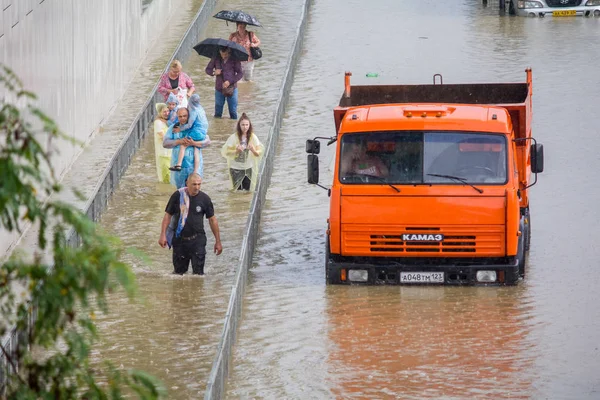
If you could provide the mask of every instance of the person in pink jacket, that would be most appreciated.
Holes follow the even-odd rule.
[[[190,77],[182,71],[182,66],[179,60],[174,60],[171,64],[169,70],[161,76],[158,89],[159,93],[164,96],[165,102],[171,93],[176,96],[179,102],[179,106],[183,107],[187,107],[187,98],[191,96],[195,91],[195,87]]]

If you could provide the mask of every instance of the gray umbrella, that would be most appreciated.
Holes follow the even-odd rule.
[[[212,16],[215,18],[233,22],[241,22],[250,25],[262,27],[261,23],[256,19],[256,18],[249,14],[242,11],[234,10],[233,11],[227,10],[223,10]]]

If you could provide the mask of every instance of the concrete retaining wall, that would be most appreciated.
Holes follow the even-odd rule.
[[[0,10],[0,61],[14,70],[23,81],[25,88],[37,94],[39,100],[37,105],[59,124],[64,132],[78,141],[85,142],[110,113],[118,99],[122,96],[149,48],[157,38],[161,31],[160,27],[180,1],[154,0],[142,13],[142,2],[133,0],[0,0],[3,6]],[[65,147],[53,162],[56,171],[60,176],[68,168],[79,149]]]
[[[238,266],[225,319],[223,331],[209,378],[205,395],[205,400],[220,399],[224,397],[226,382],[238,325],[240,319],[244,292],[247,281],[248,270],[252,264],[253,256],[258,236],[258,230],[263,207],[272,172],[276,148],[278,141],[281,124],[293,81],[294,69],[301,54],[301,48],[306,27],[309,7],[311,0],[304,0],[302,16],[297,29],[296,37],[280,89],[275,113],[272,121],[265,153],[261,165],[256,190],[251,203]]]

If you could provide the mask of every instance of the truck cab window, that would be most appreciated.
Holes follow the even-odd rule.
[[[341,150],[339,172],[340,183],[349,184],[420,184],[448,184],[453,182],[443,177],[436,177],[428,175],[451,175],[475,184],[501,184],[507,181],[507,165],[506,140],[503,135],[465,132],[431,132],[385,131],[383,132],[366,132],[347,134],[341,138]]]
[[[506,166],[507,161],[506,152],[506,138],[502,135],[471,133],[459,133],[429,132],[424,135],[424,157],[425,183],[441,183],[448,184],[448,179],[434,175],[450,175],[465,179],[471,184],[501,184],[507,181]]]
[[[342,183],[380,184],[385,183],[401,183],[420,182],[422,175],[421,171],[422,161],[422,134],[395,132],[363,132],[365,133],[349,134],[344,136],[341,141],[340,171],[339,176]]]

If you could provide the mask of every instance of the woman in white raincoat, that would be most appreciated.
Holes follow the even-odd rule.
[[[244,112],[237,122],[236,133],[231,135],[221,149],[221,155],[227,159],[229,169],[231,185],[231,190],[255,190],[259,162],[264,152],[264,147],[255,134],[254,134],[252,125],[247,115]]]
[[[164,183],[169,183],[170,177],[170,172],[169,168],[171,163],[171,149],[163,148],[163,138],[168,128],[167,124],[167,120],[169,116],[169,110],[167,104],[163,103],[157,103],[155,106],[157,114],[153,127],[154,133],[155,158],[158,181]]]

